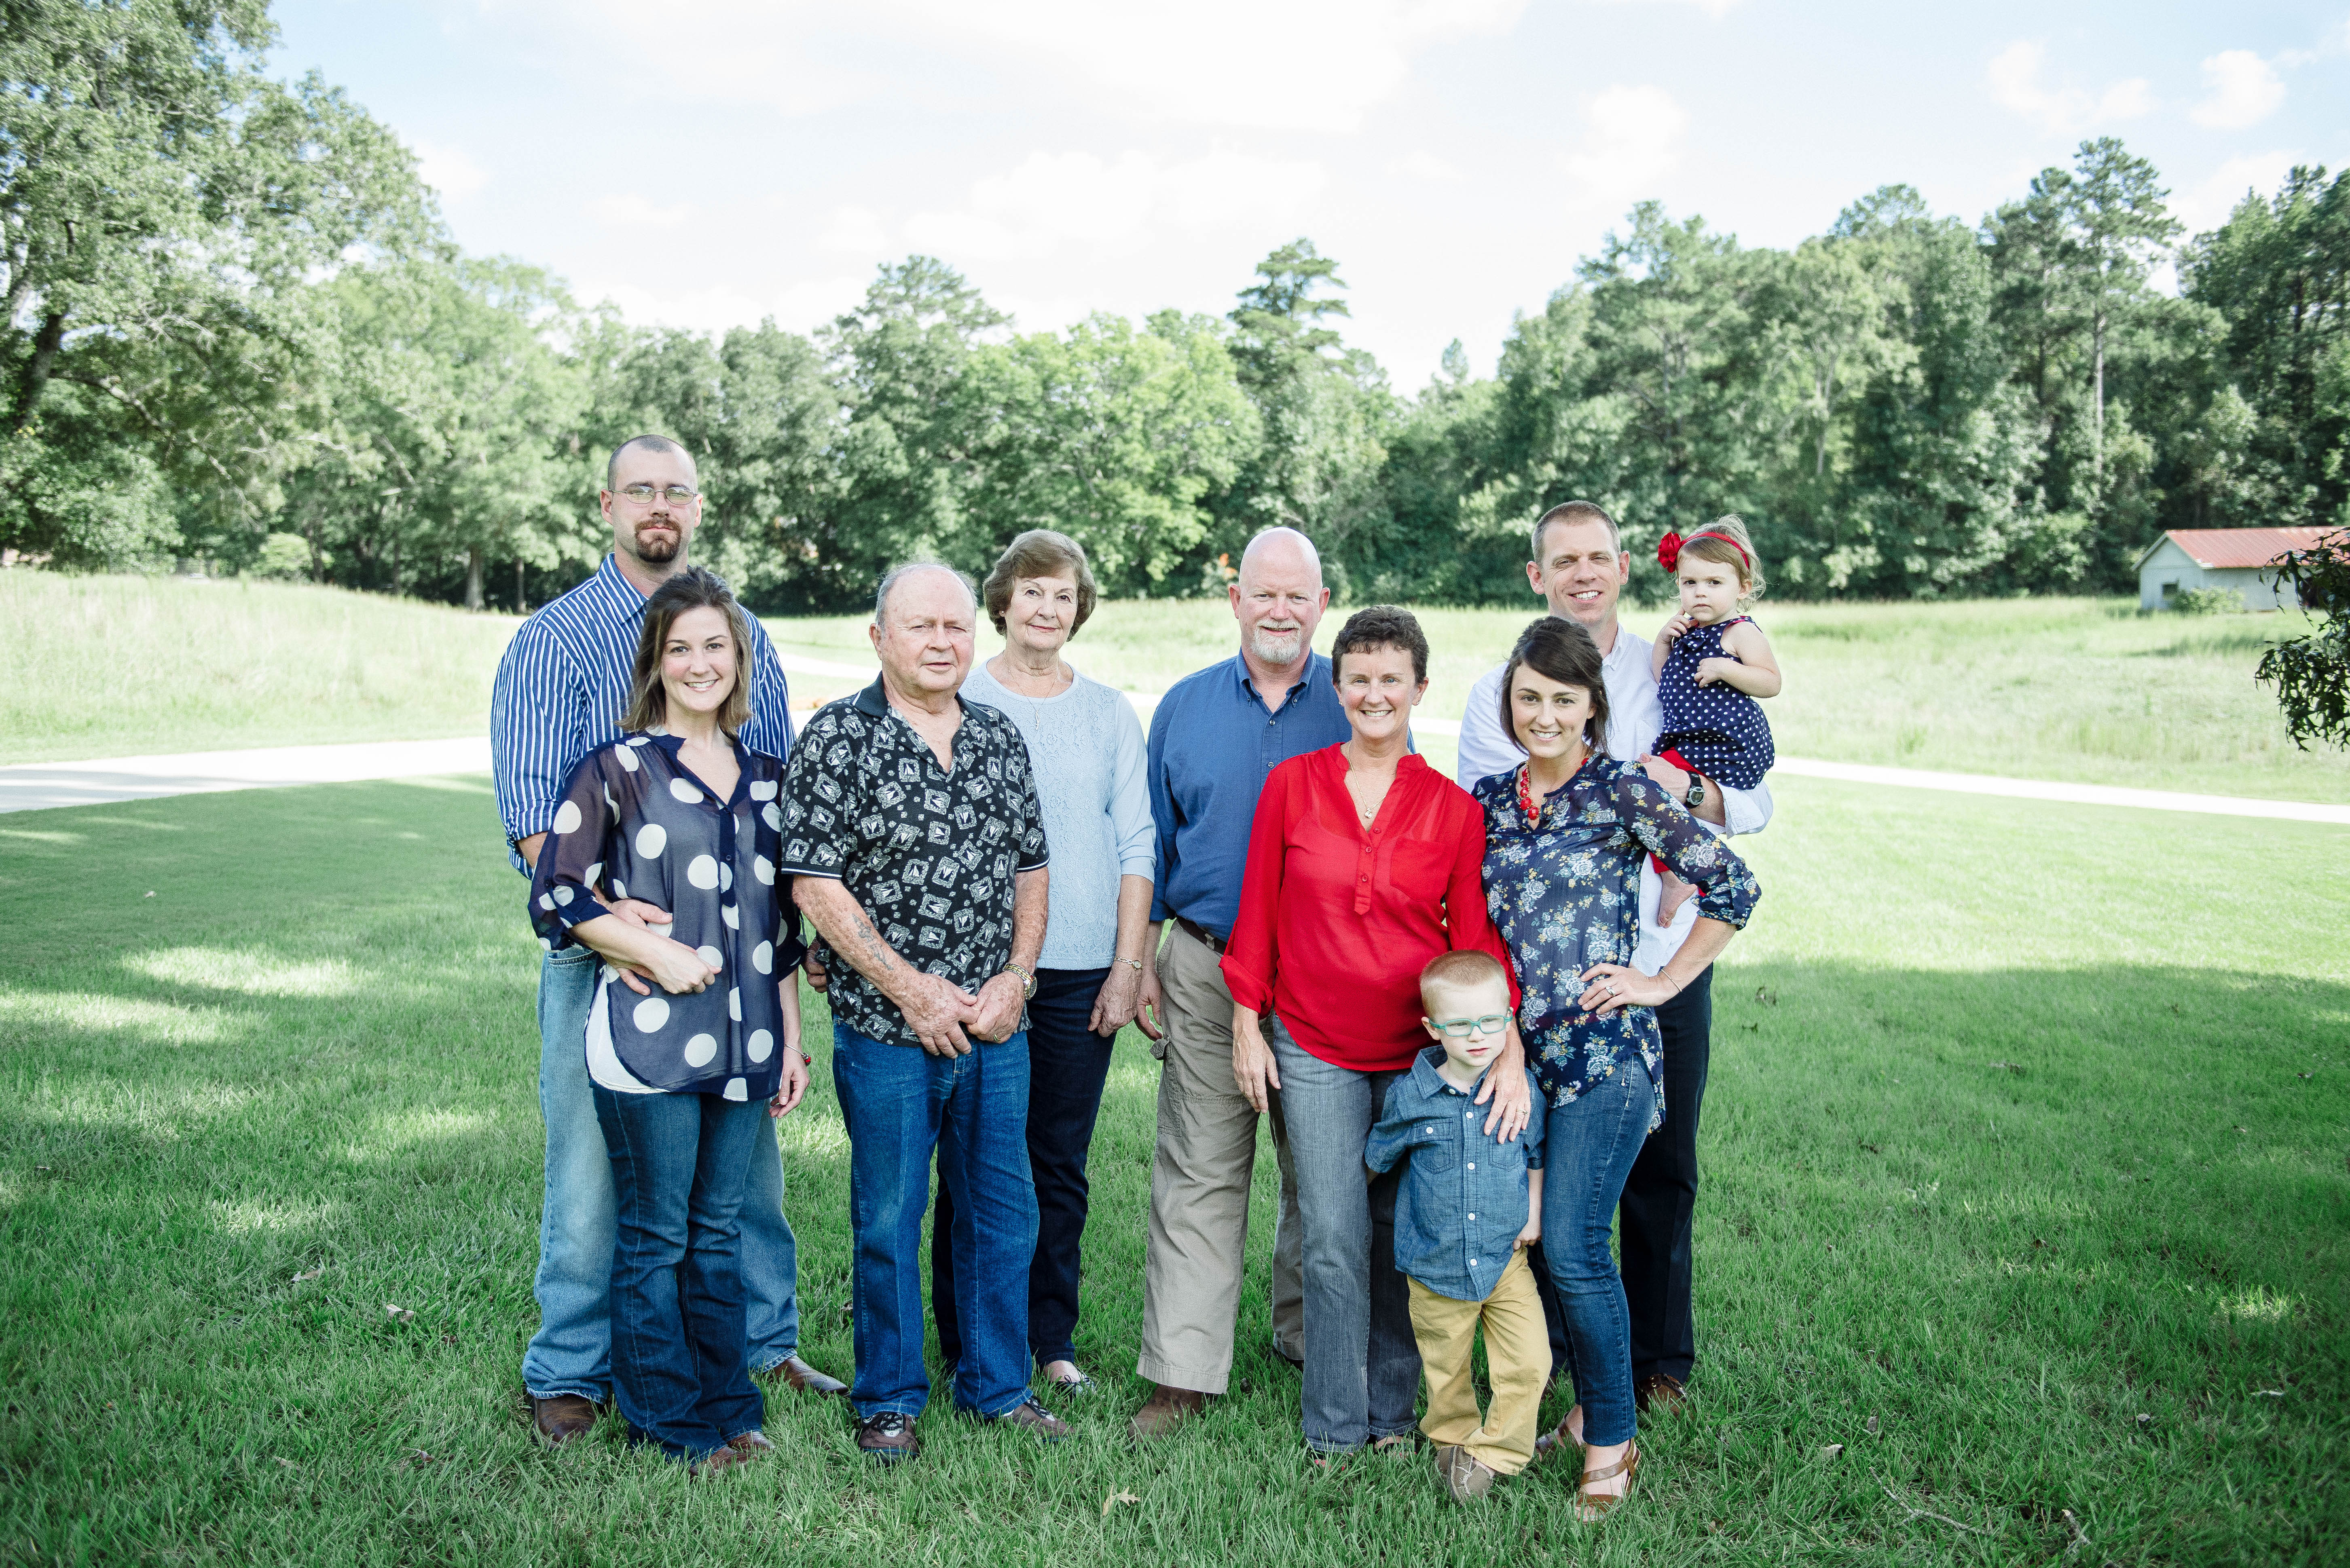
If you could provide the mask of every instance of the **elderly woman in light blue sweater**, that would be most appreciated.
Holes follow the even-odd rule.
[[[1154,827],[1146,785],[1144,733],[1133,706],[1121,691],[1076,672],[1060,652],[1096,607],[1097,588],[1082,545],[1057,531],[1032,530],[1014,539],[982,585],[984,607],[1007,645],[1003,652],[972,669],[961,691],[964,700],[994,707],[1012,719],[1028,745],[1052,863],[1046,935],[1028,1009],[1031,1082],[1026,1135],[1039,1210],[1038,1240],[1030,1274],[1028,1334],[1033,1354],[1049,1386],[1068,1394],[1095,1386],[1076,1363],[1074,1337],[1078,1316],[1080,1249],[1087,1206],[1087,1160],[1118,1029],[1133,1021],[1156,1038],[1154,1021],[1137,1013],[1154,871]],[[943,1358],[951,1366],[962,1344],[953,1309],[951,1200],[941,1184],[934,1215],[932,1305]]]

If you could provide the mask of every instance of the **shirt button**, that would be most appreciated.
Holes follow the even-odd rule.
[[[1468,1261],[1471,1266],[1475,1266],[1479,1263],[1479,1260],[1473,1257]]]
[[[1477,1217],[1472,1211],[1466,1216],[1467,1220],[1473,1221]]]
[[[1470,1162],[1465,1168],[1472,1172],[1476,1168],[1474,1162]]]

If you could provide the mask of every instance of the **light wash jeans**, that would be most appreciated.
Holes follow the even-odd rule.
[[[523,1359],[524,1383],[534,1397],[574,1393],[602,1403],[611,1384],[609,1298],[617,1222],[613,1174],[585,1062],[584,1036],[599,963],[591,950],[576,946],[544,958],[537,1009],[542,1039],[539,1094],[546,1137],[540,1255],[533,1286],[542,1318]],[[783,1173],[772,1123],[764,1123],[754,1141],[741,1218],[741,1272],[745,1297],[747,1363],[764,1372],[797,1352],[796,1241],[783,1211]]]
[[[1413,1429],[1421,1365],[1410,1316],[1408,1282],[1394,1265],[1394,1217],[1403,1165],[1372,1178],[1364,1167],[1367,1136],[1383,1112],[1387,1088],[1400,1073],[1356,1071],[1326,1063],[1299,1046],[1277,1017],[1267,1016],[1263,1024],[1278,1068],[1303,1230],[1305,1363],[1301,1425],[1306,1445],[1321,1453],[1344,1452]]]

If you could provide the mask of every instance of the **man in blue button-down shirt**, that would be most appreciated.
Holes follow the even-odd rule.
[[[688,564],[690,543],[702,514],[695,466],[684,448],[660,436],[638,436],[612,453],[600,501],[615,545],[593,576],[527,618],[502,657],[492,695],[492,753],[496,799],[514,865],[528,876],[573,770],[589,752],[618,740],[648,596]],[[577,946],[543,960],[537,1012],[543,1040],[539,1085],[546,1143],[540,1256],[533,1284],[542,1320],[525,1353],[523,1372],[538,1431],[558,1444],[587,1432],[610,1386],[608,1291],[617,1219],[612,1175],[585,1066],[584,1033],[597,966],[593,952]],[[782,1212],[782,1170],[772,1132],[756,1148],[741,1218],[750,1366],[816,1393],[846,1391],[796,1356],[795,1240]],[[785,678],[762,627],[752,620],[752,716],[739,737],[747,748],[785,757],[792,739]],[[622,898],[613,910],[641,924],[653,907]]]
[[[1167,1431],[1228,1386],[1244,1251],[1258,1116],[1235,1082],[1232,1056],[1232,997],[1221,972],[1221,953],[1237,912],[1253,813],[1267,774],[1284,760],[1345,742],[1351,732],[1325,659],[1312,651],[1313,635],[1329,602],[1316,551],[1303,533],[1282,527],[1258,535],[1246,548],[1230,599],[1242,633],[1238,655],[1177,681],[1154,711],[1148,745],[1148,782],[1158,836],[1149,946],[1158,961],[1143,977],[1139,1003],[1164,1029],[1153,1050],[1162,1057],[1145,1283],[1145,1316],[1138,1372],[1159,1386],[1133,1421],[1138,1438]],[[1282,1179],[1273,1282],[1274,1349],[1295,1363],[1303,1358],[1302,1234],[1277,1100],[1272,1114]]]

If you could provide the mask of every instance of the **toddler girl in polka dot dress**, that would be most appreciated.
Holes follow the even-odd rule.
[[[1743,610],[1762,590],[1763,583],[1750,535],[1735,514],[1726,515],[1685,539],[1669,532],[1659,545],[1659,562],[1678,580],[1680,611],[1659,632],[1651,657],[1665,722],[1654,753],[1676,765],[1733,789],[1756,788],[1775,760],[1772,732],[1757,700],[1778,695],[1783,681],[1767,636]],[[1656,919],[1667,927],[1695,888],[1658,862],[1663,886]]]

